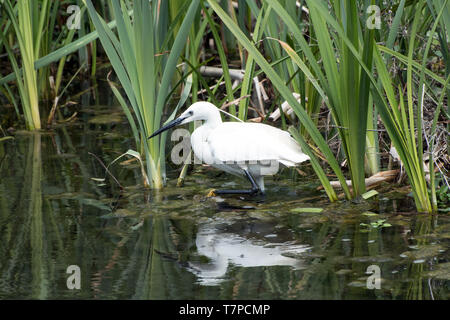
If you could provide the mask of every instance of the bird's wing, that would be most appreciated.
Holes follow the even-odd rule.
[[[225,122],[213,130],[208,136],[207,141],[210,149],[214,157],[224,162],[259,161],[267,161],[276,160],[288,165],[292,165],[310,159],[302,152],[300,147],[288,132],[279,129],[268,125],[255,123]]]

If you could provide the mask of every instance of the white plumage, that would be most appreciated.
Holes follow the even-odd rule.
[[[265,124],[238,122],[222,122],[219,111],[214,105],[208,102],[197,102],[192,105],[177,118],[153,134],[153,136],[173,126],[203,119],[203,125],[196,129],[191,136],[191,145],[196,157],[205,163],[235,175],[246,175],[244,170],[248,171],[255,180],[260,190],[264,192],[264,176],[276,174],[280,163],[286,166],[293,166],[310,159],[307,155],[303,153],[300,147],[288,132],[279,129]]]

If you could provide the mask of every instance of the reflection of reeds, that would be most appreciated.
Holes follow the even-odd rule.
[[[30,188],[30,199],[28,212],[31,217],[31,221],[30,240],[32,252],[31,260],[32,272],[32,296],[39,299],[45,299],[48,294],[48,287],[47,274],[48,260],[44,257],[45,253],[44,242],[46,238],[44,234],[42,203],[42,190],[41,186],[42,174],[41,139],[41,135],[37,133],[32,135],[32,143],[30,143],[27,164],[26,173],[31,181],[27,186]]]
[[[425,266],[426,263],[432,263],[425,260],[434,260],[434,257],[430,256],[431,257],[424,257],[423,262],[417,261],[413,261],[409,262],[407,267],[409,282],[406,293],[406,299],[411,300],[425,300],[434,299],[433,289],[430,284],[430,278],[424,276]],[[431,244],[430,238],[426,236],[433,232],[433,222],[436,217],[430,215],[427,216],[418,217],[413,228],[413,236],[416,240],[416,244],[420,247],[424,247]]]
[[[192,289],[188,289],[194,286],[195,276],[182,266],[182,259],[175,247],[178,237],[183,237],[183,244],[192,242],[191,235],[184,236],[185,229],[179,234],[173,231],[177,222],[164,217],[147,217],[139,222],[140,226],[137,230],[131,230],[127,228],[119,240],[108,249],[105,258],[105,262],[98,271],[92,274],[90,285],[94,292],[95,298],[102,298],[113,294],[118,297],[137,299],[170,299],[191,298]],[[110,277],[114,277],[114,283],[110,283]],[[84,270],[92,271],[87,265]],[[112,285],[112,289],[104,290]],[[189,225],[186,230],[190,230]]]
[[[44,171],[43,166],[43,157],[46,153],[46,145],[42,142],[43,136],[39,133],[34,133],[24,138],[17,139],[17,155],[23,154],[23,157],[6,158],[3,169],[13,172],[14,176],[10,175],[4,171],[5,179],[0,182],[0,189],[8,188],[8,198],[2,197],[2,203],[1,208],[4,221],[0,235],[1,248],[0,253],[3,258],[0,261],[0,278],[2,294],[13,298],[28,298],[45,299],[51,297],[53,292],[64,279],[65,269],[71,263],[67,263],[67,244],[62,238],[68,236],[63,227],[65,221],[58,218],[60,215],[54,209],[65,205],[61,203],[55,203],[54,200],[44,199],[42,181],[52,179],[54,175],[53,165],[49,166],[52,170]],[[24,182],[20,187],[10,187],[9,184],[12,180]],[[27,295],[17,296],[25,291]],[[54,164],[59,168],[58,164]]]
[[[10,221],[9,228],[15,231],[10,234],[6,233],[2,233],[2,241],[7,249],[2,253],[3,257],[9,257],[9,259],[2,259],[2,263],[0,266],[1,281],[4,283],[9,283],[14,287],[27,286],[27,280],[30,280],[31,291],[30,293],[31,297],[39,299],[44,299],[48,297],[48,281],[49,261],[46,256],[47,239],[44,227],[44,221],[42,202],[42,190],[41,186],[42,176],[41,133],[34,133],[27,139],[28,147],[25,151],[26,153],[25,162],[23,168],[23,185],[22,190],[17,189],[18,192],[10,191],[13,196],[9,201],[12,204],[16,203],[17,207],[13,212],[13,204],[9,208],[8,213],[16,219]],[[28,268],[24,268],[24,260],[27,256],[27,249],[31,249],[31,279],[29,279],[27,272]]]
[[[184,298],[179,291],[180,286],[186,288],[193,285],[193,277],[177,262],[178,258],[176,250],[174,246],[173,231],[171,233],[172,223],[169,219],[162,217],[155,217],[145,220],[140,232],[140,236],[135,249],[139,254],[139,261],[134,265],[139,266],[135,292],[133,299],[167,299]],[[184,289],[182,294],[189,294]]]

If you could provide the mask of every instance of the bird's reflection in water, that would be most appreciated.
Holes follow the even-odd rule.
[[[304,263],[299,259],[286,256],[288,254],[297,256],[309,249],[309,247],[292,241],[277,242],[277,235],[273,233],[273,224],[267,225],[263,223],[259,223],[255,226],[230,224],[223,220],[218,219],[210,223],[200,225],[196,237],[196,245],[199,256],[206,258],[207,262],[189,262],[189,270],[198,276],[198,282],[203,285],[217,285],[224,281],[228,268],[232,265],[243,267],[284,266],[290,266],[296,269],[301,269]],[[248,238],[242,235],[248,235]],[[252,236],[257,234],[258,237]]]

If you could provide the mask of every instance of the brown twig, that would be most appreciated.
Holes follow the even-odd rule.
[[[119,182],[109,170],[104,164],[99,157],[98,157],[94,154],[90,152],[87,153],[89,154],[96,158],[106,171],[106,173],[108,173],[118,185],[122,191],[124,189],[122,185]]]

